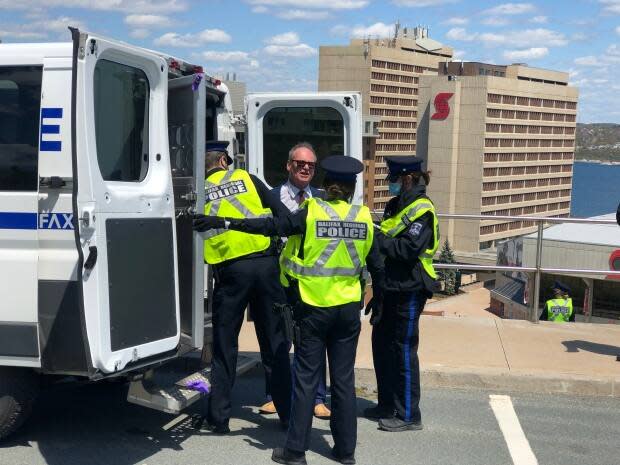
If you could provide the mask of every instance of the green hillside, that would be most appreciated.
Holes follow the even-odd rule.
[[[611,161],[620,162],[620,124],[602,123],[585,124],[577,123],[576,148],[575,158],[578,160],[590,160]]]

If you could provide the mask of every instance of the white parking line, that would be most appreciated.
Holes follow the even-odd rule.
[[[494,413],[503,434],[511,456],[514,465],[538,465],[538,462],[524,433],[515,411],[510,397],[503,395],[490,395],[489,403]]]

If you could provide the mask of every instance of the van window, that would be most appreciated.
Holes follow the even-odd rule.
[[[42,68],[33,66],[0,67],[0,191],[38,191],[38,150],[39,122],[41,95]]]
[[[99,60],[95,66],[94,79],[94,105],[97,156],[100,172],[105,181],[139,182],[145,178],[148,170],[148,138],[149,96],[150,88],[146,74],[140,69],[106,60]]]
[[[283,107],[271,109],[263,118],[263,140],[264,172],[265,180],[272,186],[276,186],[285,182],[287,178],[286,165],[290,148],[300,142],[309,142],[314,148],[319,162],[324,158],[330,155],[344,155],[344,124],[342,116],[336,109],[329,107]],[[320,187],[323,176],[321,170],[317,171],[311,185]]]

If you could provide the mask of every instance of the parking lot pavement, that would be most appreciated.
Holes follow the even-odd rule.
[[[255,413],[255,406],[263,402],[263,378],[258,370],[239,378],[235,391],[235,405],[230,436],[217,436],[193,430],[186,419],[168,431],[162,428],[174,417],[125,402],[126,386],[110,383],[87,386],[57,386],[42,396],[29,422],[19,434],[0,444],[0,465],[124,465],[135,464],[156,465],[193,464],[228,465],[255,465],[272,463],[269,458],[272,448],[283,444],[285,433],[281,431],[275,418],[266,418]],[[418,464],[525,465],[511,454],[526,441],[537,463],[547,465],[606,465],[618,463],[618,439],[620,435],[620,400],[608,398],[588,398],[540,395],[514,395],[509,398],[524,436],[516,447],[511,434],[501,430],[496,411],[491,407],[490,396],[505,393],[475,390],[428,389],[423,392],[422,410],[425,429],[419,432],[387,433],[378,430],[375,422],[359,418],[358,464],[389,465]],[[308,464],[334,464],[328,457],[332,442],[328,422],[315,419]],[[360,398],[358,404],[359,411],[372,404],[372,399]]]

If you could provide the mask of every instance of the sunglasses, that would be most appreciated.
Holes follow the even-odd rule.
[[[300,160],[291,160],[295,167],[298,169],[306,168],[310,170],[314,170],[316,167],[316,162],[312,162]]]

